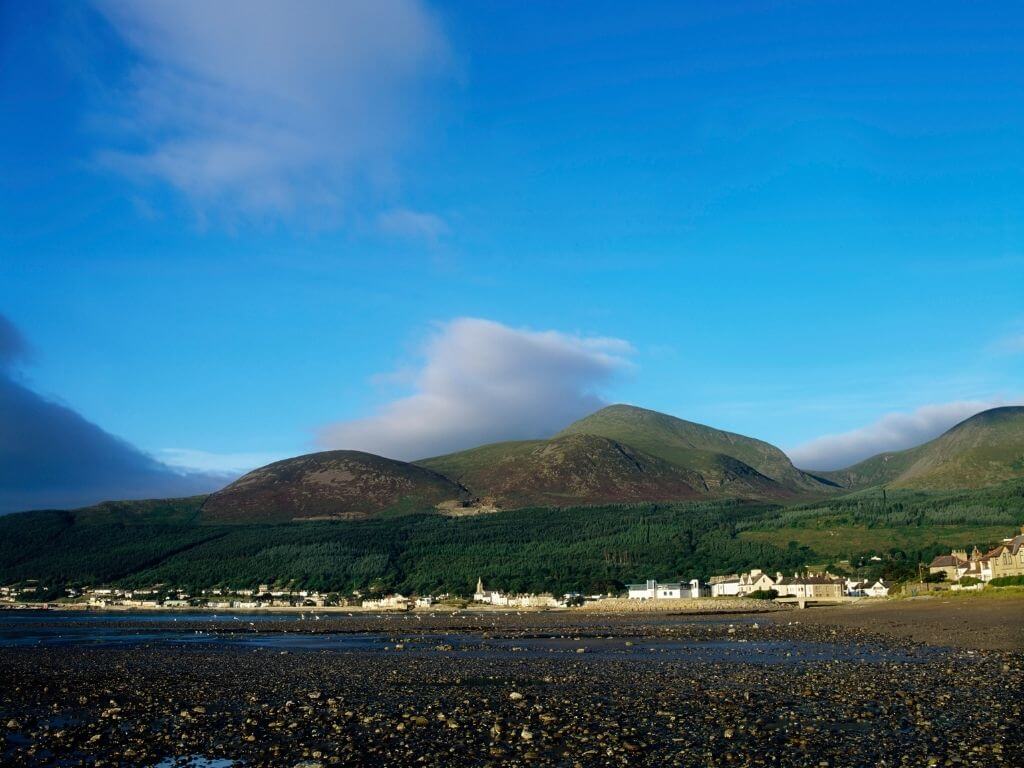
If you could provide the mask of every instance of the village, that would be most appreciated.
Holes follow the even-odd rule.
[[[755,599],[803,607],[814,604],[834,604],[859,600],[938,591],[979,591],[990,585],[997,588],[1024,582],[1024,525],[1019,533],[1003,540],[983,554],[979,548],[953,550],[947,555],[935,556],[919,580],[894,585],[881,578],[860,578],[810,570],[787,575],[755,568],[742,573],[713,575],[704,582],[698,578],[663,581],[652,579],[625,585],[624,592],[603,594],[512,593],[486,588],[481,576],[470,599],[448,593],[432,595],[365,594],[357,590],[348,596],[263,583],[252,587],[216,587],[192,593],[166,584],[142,588],[103,586],[66,589],[60,599],[38,600],[39,589],[35,581],[0,587],[0,608],[63,608],[125,610],[315,611],[319,610],[374,611],[526,609],[613,608],[622,601],[660,605],[664,601]]]

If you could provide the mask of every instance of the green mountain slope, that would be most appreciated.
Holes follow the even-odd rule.
[[[411,464],[357,451],[330,451],[301,456],[273,463],[255,470],[208,497],[201,511],[206,522],[281,522],[296,519],[362,519],[386,513],[429,510],[444,501],[465,500],[468,496],[465,489],[436,472]]]
[[[617,441],[598,436],[581,434],[547,440],[500,443],[423,461],[422,465],[442,473],[470,489],[474,494],[491,500],[503,508],[532,505],[563,506],[569,504],[681,500],[730,494],[739,497],[771,497],[776,490],[771,482],[745,467],[740,467],[714,489],[709,487],[700,473],[681,467]]]
[[[712,479],[722,471],[724,456],[743,463],[776,482],[784,489],[795,494],[830,492],[832,486],[814,476],[797,469],[782,451],[769,443],[684,420],[665,414],[629,405],[619,404],[607,407],[572,424],[559,434],[594,434],[620,441],[679,466],[710,474]]]
[[[778,499],[792,496],[789,491],[744,463],[729,456],[696,451],[673,462],[620,441],[597,435],[581,433],[564,435],[548,440],[523,441],[492,444],[443,456],[420,460],[418,464],[443,474],[466,487],[474,494],[504,507],[547,504],[553,505],[717,498]]]
[[[821,474],[849,489],[858,489],[880,485],[937,490],[980,488],[1024,476],[1024,406],[1012,406],[988,410],[963,421],[932,441],[908,450],[879,454],[846,469]]]

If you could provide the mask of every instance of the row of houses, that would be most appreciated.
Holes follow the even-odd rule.
[[[711,595],[715,597],[741,597],[753,594],[774,592],[780,597],[792,597],[821,600],[848,597],[887,597],[891,588],[883,579],[869,580],[847,579],[827,573],[797,573],[790,577],[784,576],[781,572],[771,575],[758,568],[745,573],[715,576],[710,579]]]
[[[125,589],[114,587],[86,588],[81,595],[90,606],[100,607],[155,608],[177,608],[200,607],[214,609],[256,609],[270,607],[324,607],[327,602],[327,596],[315,591],[299,590],[273,589],[267,585],[260,585],[255,589],[243,588],[238,589],[222,588],[203,590],[194,596],[183,590],[162,585],[149,588],[135,589]]]
[[[571,596],[567,595],[560,598],[550,593],[507,593],[497,590],[486,590],[481,579],[479,577],[473,597],[473,602],[500,607],[521,608],[543,608],[566,607]]]
[[[965,549],[952,550],[949,555],[941,555],[932,560],[928,568],[930,574],[944,574],[945,580],[956,583],[967,577],[981,582],[988,582],[996,578],[1024,575],[1024,526],[1021,526],[1020,534],[1005,538],[997,545],[984,554],[975,546],[969,556]]]
[[[361,601],[361,607],[369,609],[406,611],[415,608],[429,608],[436,602],[431,596],[407,597],[397,593],[376,598],[365,599]]]
[[[7,586],[0,586],[0,602],[4,602],[11,603],[28,598],[36,594],[37,590],[36,585],[9,585]]]

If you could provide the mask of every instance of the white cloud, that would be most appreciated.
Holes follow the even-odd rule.
[[[177,470],[218,474],[234,478],[256,468],[287,457],[281,454],[261,453],[217,453],[193,449],[168,448],[159,450],[156,457],[164,464]]]
[[[386,234],[397,237],[425,242],[430,245],[434,245],[450,230],[444,219],[434,214],[406,209],[394,209],[378,214],[377,223],[379,229]]]
[[[159,179],[185,194],[200,211],[279,215],[301,208],[337,208],[359,183],[392,175],[395,156],[412,134],[429,80],[445,70],[450,57],[439,23],[419,0],[305,0],[296,4],[274,0],[95,0],[103,15],[138,58],[120,117],[126,132],[123,143],[101,155],[104,163],[133,177]]]
[[[634,348],[621,339],[586,337],[553,331],[539,332],[517,329],[484,319],[459,318],[441,326],[425,348],[425,362],[416,377],[416,393],[391,402],[368,418],[328,425],[319,434],[319,443],[326,448],[358,449],[400,459],[414,459],[458,450],[489,442],[546,437],[605,404],[597,390],[629,365],[628,358]]]
[[[923,406],[909,413],[895,412],[887,414],[870,424],[844,433],[823,436],[788,451],[789,456],[798,467],[814,470],[827,470],[844,468],[879,453],[906,449],[935,438],[961,421],[982,411],[1007,404],[1006,400],[995,399],[987,401],[961,401]]]

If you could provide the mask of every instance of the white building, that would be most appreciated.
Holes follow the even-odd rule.
[[[723,577],[713,577],[710,585],[711,597],[731,597],[739,595],[740,579],[739,575],[732,575]]]
[[[700,597],[709,594],[709,590],[696,579],[692,579],[688,582],[678,582],[660,583],[655,580],[649,580],[641,584],[627,584],[628,599],[683,599]]]
[[[761,591],[766,591],[774,589],[778,580],[782,577],[780,573],[774,578],[773,578],[759,569],[754,569],[744,574],[739,577],[739,582],[737,594],[742,596]]]
[[[628,599],[637,599],[642,600],[659,598],[678,599],[680,596],[681,584],[677,582],[669,583],[659,583],[655,580],[648,580],[644,583],[640,584],[627,584]]]
[[[410,606],[410,600],[400,594],[394,594],[376,599],[362,600],[362,607],[367,608],[373,608],[381,610],[408,610]]]
[[[477,602],[493,604],[492,600],[493,596],[501,593],[497,593],[485,590],[482,580],[482,577],[478,577],[477,585],[473,597],[473,601]]]
[[[845,583],[845,587],[844,591],[847,596],[856,597],[887,597],[889,593],[890,587],[881,579],[873,581],[858,581],[847,579]]]

